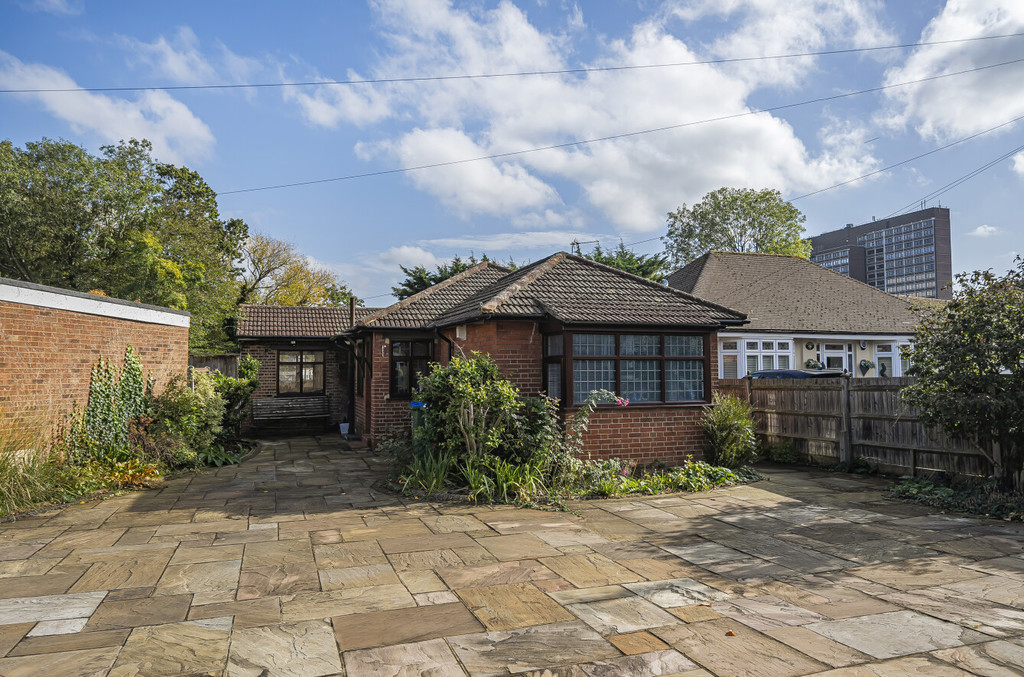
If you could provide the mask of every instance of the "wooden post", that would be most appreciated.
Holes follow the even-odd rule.
[[[746,386],[748,402],[753,410],[754,402],[752,384],[752,378],[749,373],[743,378],[746,382]]]
[[[916,478],[917,458],[917,449],[914,447],[911,451],[911,476]]]
[[[841,385],[840,398],[840,402],[842,421],[839,437],[839,456],[840,463],[845,464],[848,472],[852,470],[852,432],[851,415],[850,392],[850,384],[851,378],[849,374],[844,374],[840,380]]]

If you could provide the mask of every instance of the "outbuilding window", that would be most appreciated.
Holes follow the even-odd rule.
[[[279,350],[278,355],[278,395],[322,395],[324,391],[324,350]]]

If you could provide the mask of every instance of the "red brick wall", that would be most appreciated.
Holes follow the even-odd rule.
[[[466,340],[457,340],[455,327],[442,332],[456,345],[455,354],[459,354],[459,348],[467,355],[472,351],[489,354],[495,362],[504,376],[513,382],[523,395],[536,396],[542,388],[542,337],[536,322],[507,322],[499,321],[466,325]]]
[[[295,345],[285,348],[280,342],[267,344],[244,342],[240,348],[240,356],[250,355],[261,363],[258,375],[259,385],[253,395],[253,399],[277,397],[277,357],[279,349],[302,350],[323,350],[325,354],[325,394],[327,395],[330,409],[330,423],[335,424],[347,420],[348,414],[349,391],[347,371],[347,353],[339,349],[329,348],[322,342],[307,342],[297,341]],[[252,422],[250,418],[245,425],[247,429],[252,429]]]
[[[165,385],[172,374],[185,372],[188,365],[188,328],[113,318],[10,302],[0,301],[0,436],[6,425],[37,429],[48,434],[52,425],[71,411],[74,402],[84,405],[88,396],[91,370],[101,356],[121,368],[126,345],[132,345],[139,354],[145,375],[154,377],[158,391]]]
[[[584,436],[584,456],[589,455],[595,458],[623,458],[646,463],[661,461],[669,465],[679,465],[689,454],[698,459],[702,457],[703,434],[699,424],[706,408],[699,405],[692,406],[654,407],[634,405],[627,407],[602,407],[591,414],[589,427]]]

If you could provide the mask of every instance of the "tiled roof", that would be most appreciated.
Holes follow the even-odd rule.
[[[742,323],[743,315],[724,307],[703,301],[685,293],[595,262],[562,252],[508,274],[439,315],[434,322],[434,326],[445,326],[494,317],[509,318],[537,318],[549,316],[568,324],[589,325],[718,326],[723,323]]]
[[[668,277],[669,285],[703,298],[735,308],[745,313],[751,322],[743,330],[827,333],[903,334],[913,332],[917,323],[909,302],[851,278],[835,273],[805,259],[777,255],[710,252]]]
[[[436,317],[454,306],[458,305],[480,290],[489,286],[509,273],[508,269],[489,262],[483,262],[475,266],[395,304],[364,317],[356,323],[362,326],[389,328],[423,328],[429,326]]]
[[[350,328],[349,309],[344,307],[275,306],[243,305],[239,316],[237,334],[239,338],[268,338],[279,337],[298,338],[302,337],[315,338],[327,338],[332,337]],[[378,308],[368,308],[356,307],[356,320],[379,310]]]

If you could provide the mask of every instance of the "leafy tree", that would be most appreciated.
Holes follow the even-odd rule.
[[[465,271],[480,263],[492,261],[485,253],[479,259],[473,253],[464,261],[460,256],[456,256],[447,264],[440,264],[432,271],[423,266],[408,267],[400,266],[406,278],[392,288],[393,295],[400,300],[407,298],[438,283]],[[517,266],[511,259],[505,266],[513,269]]]
[[[618,248],[607,251],[603,250],[598,243],[591,252],[582,254],[583,257],[651,280],[659,280],[664,277],[668,267],[668,257],[662,254],[640,255],[629,249],[620,241]]]
[[[912,365],[907,373],[918,378],[902,392],[907,402],[921,409],[923,423],[941,426],[951,437],[974,441],[993,463],[996,478],[1004,488],[1024,489],[1024,260],[1018,257],[1013,268],[1000,278],[988,270],[958,275],[953,300],[938,312],[924,311],[912,346],[907,353]]]
[[[336,274],[331,271],[313,264],[289,243],[259,234],[253,234],[246,241],[242,249],[243,265],[239,295],[239,304],[256,303],[271,305],[302,306],[310,305],[327,306],[347,305],[353,295]],[[363,303],[356,298],[358,305]]]
[[[110,296],[188,310],[192,315],[190,350],[222,350],[229,341],[224,329],[226,319],[233,315],[238,294],[235,264],[248,231],[244,221],[220,219],[215,192],[192,170],[155,161],[149,142],[135,140],[102,147],[99,157],[68,141],[44,139],[18,148],[8,141],[0,142],[0,275],[81,291],[99,290]]]
[[[668,255],[674,265],[683,265],[712,250],[793,255],[808,258],[811,250],[810,242],[803,239],[805,217],[797,208],[783,199],[778,191],[767,189],[762,190],[721,188],[704,196],[701,201],[691,207],[683,206],[668,214],[668,231],[663,240]]]

